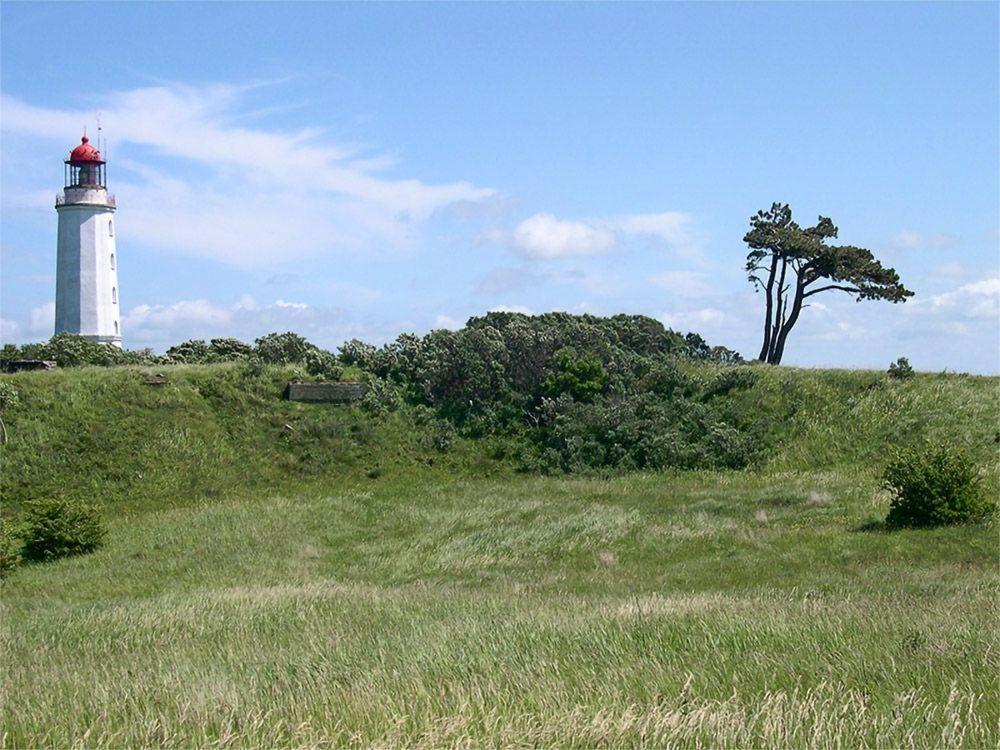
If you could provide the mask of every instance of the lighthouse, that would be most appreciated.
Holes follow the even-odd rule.
[[[65,163],[63,192],[55,198],[58,224],[55,320],[55,333],[66,332],[81,335],[88,339],[121,347],[121,338],[114,213],[116,209],[115,198],[107,193],[105,163],[99,151],[84,134],[79,145],[73,149]]]

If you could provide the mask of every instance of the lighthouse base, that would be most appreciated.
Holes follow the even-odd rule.
[[[121,349],[122,347],[122,338],[119,336],[97,335],[77,334],[85,339],[97,343],[101,343]]]
[[[97,336],[92,337],[87,337],[88,339],[121,349],[122,347],[122,341],[121,337]]]

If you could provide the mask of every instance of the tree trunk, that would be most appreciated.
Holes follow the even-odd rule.
[[[778,260],[778,256],[776,252],[772,252],[772,258],[770,270],[766,287],[766,304],[763,341],[761,350],[758,356],[758,360],[763,362],[767,360],[770,349],[772,319],[773,307],[773,290]]]
[[[787,259],[781,257],[781,272],[778,282],[778,286],[776,298],[776,308],[774,312],[774,316],[771,333],[769,337],[769,346],[765,361],[771,364],[777,364],[774,360],[774,355],[779,334],[784,322],[785,293],[786,295],[785,283],[787,268]]]
[[[783,324],[776,340],[771,364],[780,364],[786,340],[788,335],[798,319],[802,306],[804,295],[805,286],[800,276],[796,282],[796,290],[795,297],[792,304],[791,312],[787,320]]]

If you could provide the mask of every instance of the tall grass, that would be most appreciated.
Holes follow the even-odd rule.
[[[598,747],[983,748],[999,744],[996,527],[988,525],[893,532],[866,531],[888,508],[875,480],[881,452],[915,435],[950,436],[973,447],[995,484],[996,380],[929,376],[869,389],[872,374],[767,370],[747,399],[774,416],[775,451],[761,470],[579,478],[514,476],[489,444],[461,440],[448,454],[434,450],[405,411],[380,423],[355,410],[278,401],[280,370],[247,383],[238,368],[171,368],[166,388],[145,387],[138,372],[89,370],[17,376],[23,406],[8,419],[12,440],[2,453],[5,513],[37,493],[70,492],[104,502],[109,531],[105,548],[84,557],[22,567],[2,583],[3,711],[0,732],[5,747]],[[805,394],[815,407],[787,406]]]

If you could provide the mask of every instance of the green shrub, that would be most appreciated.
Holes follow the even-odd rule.
[[[7,432],[5,423],[3,421],[3,416],[19,403],[19,396],[15,388],[8,382],[0,380],[0,444],[7,443]]]
[[[4,380],[0,380],[0,414],[16,406],[19,402],[19,396],[12,384]]]
[[[399,408],[400,400],[396,389],[384,379],[374,377],[369,380],[365,394],[360,402],[361,408],[372,416],[383,417]]]
[[[306,352],[303,360],[306,370],[310,375],[328,380],[339,380],[343,373],[343,368],[340,364],[336,356],[329,352],[315,348]]]
[[[339,346],[340,358],[344,364],[349,366],[354,365],[366,370],[370,368],[377,348],[358,339],[352,339]]]
[[[168,348],[166,354],[167,360],[172,363],[201,364],[217,361],[216,355],[204,340],[189,340]]]
[[[98,548],[103,543],[104,531],[97,509],[80,501],[61,499],[48,499],[29,503],[24,529],[24,540],[23,555],[27,560],[42,561],[89,552]]]
[[[163,360],[149,349],[135,350],[126,350],[107,344],[92,341],[80,335],[63,332],[55,335],[49,341],[28,343],[20,347],[5,345],[0,353],[0,359],[35,359],[55,361],[59,367],[69,367],[85,365],[112,366],[135,364],[151,364]]]
[[[901,357],[895,362],[890,364],[888,370],[888,374],[890,378],[901,380],[906,380],[911,378],[916,374],[906,357]]]
[[[575,472],[590,468],[604,468],[622,471],[637,470],[716,468],[743,468],[755,459],[755,443],[750,433],[742,433],[718,419],[706,405],[685,399],[665,400],[654,393],[646,392],[612,400],[604,399],[589,403],[576,402],[568,394],[543,401],[539,427],[533,432],[538,456],[529,458],[529,468]]]
[[[35,358],[53,360],[61,367],[67,367],[85,365],[109,366],[121,363],[124,358],[122,350],[110,345],[89,340],[79,335],[64,332],[54,335],[47,343],[39,345],[39,349],[32,353]]]
[[[430,443],[438,452],[446,452],[453,446],[455,439],[455,430],[450,421],[439,419],[433,422],[429,436]]]
[[[21,552],[22,542],[20,530],[9,518],[0,518],[0,578],[4,577],[21,563]]]
[[[543,394],[550,398],[557,398],[564,394],[570,395],[575,401],[588,402],[601,393],[607,382],[607,375],[600,361],[595,357],[580,357],[572,347],[564,347],[556,352],[552,364],[552,370],[541,386]]]
[[[253,353],[243,361],[241,368],[241,373],[244,380],[251,380],[262,377],[268,365],[255,353]]]
[[[210,348],[215,357],[220,361],[227,361],[244,360],[250,357],[253,352],[253,348],[249,345],[235,338],[213,338],[210,342]]]
[[[692,359],[723,363],[724,364],[736,364],[744,362],[740,354],[723,346],[710,347],[706,341],[699,334],[689,333],[684,336],[685,345],[683,352],[685,356]]]
[[[255,352],[265,363],[274,364],[288,364],[301,362],[309,351],[316,348],[303,337],[291,332],[271,333],[255,340]]]
[[[899,452],[888,464],[883,475],[883,483],[892,496],[886,524],[898,527],[914,527],[935,526],[981,520],[988,515],[991,504],[980,491],[976,468],[970,459],[960,450],[952,447],[924,445]]]

